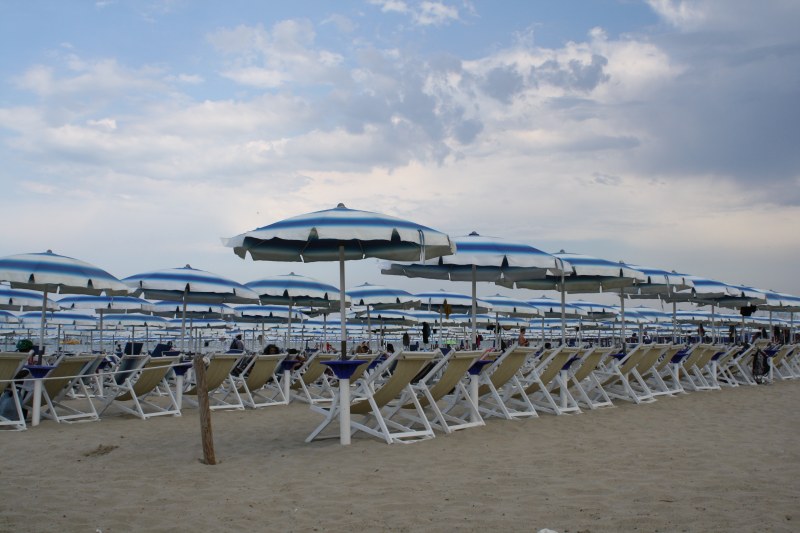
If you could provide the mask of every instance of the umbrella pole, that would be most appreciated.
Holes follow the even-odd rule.
[[[770,341],[774,343],[774,337],[773,318],[773,314],[772,310],[769,310],[769,317],[770,337]]]
[[[287,323],[286,344],[287,351],[290,347],[291,334],[292,314],[293,301],[290,299],[289,306],[289,314]]]
[[[620,336],[623,347],[625,346],[626,340],[625,316],[624,295],[624,289],[620,289],[620,297],[621,319],[621,336]]]
[[[544,346],[545,342],[545,316],[543,315],[541,319],[541,332],[542,346]]]
[[[41,315],[40,336],[40,342],[39,346],[37,364],[41,365],[44,351],[44,343],[45,329],[47,306],[47,296],[48,292],[46,287],[43,292],[43,299]]]
[[[103,352],[103,328],[104,324],[103,319],[103,309],[99,310],[99,319],[100,317],[99,324],[99,350],[102,354]]]
[[[186,336],[186,316],[187,302],[186,304],[187,289],[185,289],[183,295],[182,300],[182,311],[181,334],[181,352],[186,353],[185,345],[186,343],[185,334]]]
[[[677,343],[677,327],[676,312],[677,314],[676,308],[677,306],[676,301],[672,301],[673,309],[673,344]]]
[[[565,275],[563,261],[562,259],[559,259],[560,264],[561,276],[561,341],[562,345],[565,345],[566,329],[566,322],[565,299],[566,292],[565,283]]]
[[[370,307],[368,303],[366,307],[367,309],[367,314],[368,336],[368,345],[370,352],[371,350],[372,335],[371,326]]]
[[[345,252],[344,245],[340,243],[339,250],[339,257],[340,297],[340,313],[341,349],[340,357],[342,360],[346,359],[347,349],[346,317],[345,294]]]
[[[477,339],[477,322],[476,324],[477,306],[476,282],[477,272],[477,267],[474,263],[471,268],[472,272],[471,289],[472,302],[471,317],[471,343],[474,349],[480,348],[476,345]]]

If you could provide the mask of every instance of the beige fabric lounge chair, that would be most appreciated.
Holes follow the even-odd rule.
[[[412,383],[412,387],[415,392],[431,426],[448,434],[458,430],[486,425],[480,415],[476,401],[470,395],[465,381],[468,376],[467,371],[484,352],[478,351],[456,351],[452,350],[445,355],[416,383]],[[416,413],[414,403],[410,402],[403,405],[400,414],[421,425],[421,421],[412,415]]]
[[[601,367],[603,363],[618,348],[612,347],[593,347],[586,350],[579,361],[569,367],[565,376],[559,376],[562,380],[561,385],[552,391],[561,394],[561,387],[574,391],[573,398],[590,409],[597,409],[603,407],[613,407],[613,403],[603,388],[595,373]]]
[[[241,357],[241,354],[212,354],[206,369],[206,382],[208,391],[210,410],[225,410],[229,409],[244,410],[244,405],[240,395],[233,381],[231,373]],[[192,399],[191,396],[197,396],[196,384],[192,384],[183,393],[184,402],[194,407],[198,405],[196,400]],[[232,394],[227,394],[227,390],[233,390]]]
[[[637,404],[655,401],[652,392],[637,371],[637,366],[655,349],[654,345],[639,344],[620,359],[612,361],[604,368],[596,371],[597,377],[601,382],[601,386],[609,397],[631,401]]]
[[[507,419],[513,419],[527,417],[538,417],[535,407],[526,394],[520,380],[521,370],[535,353],[535,348],[513,346],[505,351],[491,364],[484,369],[479,378],[478,405],[481,415],[485,417],[499,417]],[[518,400],[510,401],[514,396],[518,396]]]
[[[61,358],[53,369],[43,378],[42,395],[44,402],[40,416],[60,422],[93,421],[99,419],[92,397],[83,379],[91,377],[84,371],[91,367],[96,360],[103,357],[102,355],[85,355],[67,356]],[[74,388],[78,388],[80,396],[72,399],[68,398]],[[28,397],[27,402],[32,401],[32,397]]]
[[[117,370],[112,374],[111,379],[105,383],[106,403],[100,413],[101,417],[112,405],[123,412],[136,416],[144,420],[157,416],[180,416],[181,412],[174,395],[167,384],[167,376],[173,364],[179,361],[177,357],[124,356]],[[130,358],[131,362],[135,359],[142,361],[134,368],[122,364]],[[159,386],[166,391],[166,395],[158,395]],[[158,397],[158,402],[150,400],[152,396]]]
[[[13,404],[13,410],[16,414],[16,416],[11,415],[11,408],[6,413],[6,417],[0,412],[0,427],[8,427],[18,430],[22,430],[26,429],[25,417],[20,398],[14,379],[25,363],[28,356],[28,353],[12,352],[2,352],[0,355],[0,393],[3,397],[5,402],[11,401]]]
[[[537,409],[557,415],[581,412],[578,404],[567,388],[560,388],[558,392],[560,402],[556,401],[551,390],[559,387],[558,379],[562,370],[568,362],[581,353],[581,348],[562,346],[543,353],[532,369],[521,378],[525,393]],[[520,396],[515,396],[508,401],[518,400]]]
[[[332,401],[336,393],[335,388],[331,386],[331,380],[326,371],[328,367],[321,363],[339,359],[339,354],[317,352],[309,357],[300,367],[291,372],[291,397],[312,404],[322,403],[326,404]]]
[[[254,356],[240,375],[232,378],[246,407],[256,408],[274,405],[287,405],[289,401],[275,376],[279,370],[280,364],[288,355],[284,354],[258,355]],[[227,392],[232,395],[232,390]]]
[[[390,357],[375,371],[366,375],[357,381],[351,394],[351,434],[362,432],[382,439],[389,444],[414,442],[435,437],[434,432],[410,383],[430,361],[440,352],[436,352],[397,352],[394,356]],[[324,429],[339,418],[340,405],[338,393],[327,408],[321,404],[310,404],[312,410],[326,416],[321,424],[307,437],[306,442],[327,437],[321,435]],[[415,429],[403,424],[399,418],[393,417],[402,405],[407,404],[409,400],[413,403],[417,418],[422,424],[422,429]],[[391,376],[382,383],[377,380],[384,374],[383,370],[393,363],[397,362]]]

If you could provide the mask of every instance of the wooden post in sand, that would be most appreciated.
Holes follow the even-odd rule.
[[[195,373],[198,403],[198,409],[200,414],[201,436],[204,460],[205,464],[212,465],[216,464],[213,442],[210,411],[206,378],[206,371],[204,362],[201,354],[195,354],[193,364]]]

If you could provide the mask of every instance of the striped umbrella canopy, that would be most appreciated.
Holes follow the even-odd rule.
[[[563,261],[565,265],[561,276],[548,276],[543,279],[516,281],[515,287],[536,290],[553,290],[561,292],[561,300],[565,303],[565,293],[575,293],[598,292],[620,289],[647,281],[647,276],[643,273],[630,267],[622,261],[616,262],[583,254],[561,251],[552,255]],[[620,292],[620,306],[624,315],[624,296]],[[562,327],[562,334],[565,335],[566,327]]]
[[[332,308],[339,303],[339,290],[334,286],[322,282],[313,278],[296,274],[292,272],[286,275],[281,275],[250,281],[246,285],[260,295],[261,304],[288,305],[290,309],[295,306],[307,306],[316,307],[327,310]],[[287,347],[291,336],[292,320],[293,315],[289,314],[287,324]]]
[[[213,304],[201,302],[186,302],[186,316],[194,318],[229,318],[236,315],[236,310],[232,307],[226,304],[222,303]],[[168,317],[175,318],[180,317],[183,312],[183,302],[179,301],[163,300],[150,304],[153,313],[162,317]]]
[[[309,317],[299,309],[292,310],[288,306],[280,305],[239,305],[234,308],[237,316],[234,322],[269,323],[287,323],[291,317],[292,320],[303,320]]]
[[[19,323],[19,318],[15,314],[9,311],[0,310],[0,323]]]
[[[225,240],[225,244],[232,248],[239,257],[245,258],[248,252],[253,260],[282,261],[339,261],[340,282],[341,352],[343,358],[346,354],[345,261],[374,257],[382,259],[401,261],[423,260],[455,253],[455,246],[447,235],[423,225],[378,213],[349,209],[341,203],[335,208],[292,217]]]
[[[636,285],[623,287],[618,289],[611,289],[615,292],[623,292],[630,298],[652,299],[679,291],[693,288],[693,283],[689,275],[657,268],[627,264],[628,268],[638,271],[646,276],[646,280],[639,280]]]
[[[368,283],[363,284],[347,290],[346,293],[351,300],[354,306],[366,307],[366,315],[368,338],[368,345],[371,346],[372,339],[371,316],[371,310],[406,309],[414,308],[419,306],[420,300],[410,293],[401,289],[392,288]]]
[[[182,324],[182,350],[185,346],[185,338],[186,307],[189,302],[196,302],[216,304],[227,303],[248,303],[258,301],[258,294],[242,284],[224,277],[191,267],[187,264],[185,267],[160,270],[138,274],[128,277],[123,280],[132,290],[135,295],[150,299],[171,300],[179,300],[182,304],[181,320]]]
[[[441,290],[416,293],[414,296],[420,300],[422,307],[427,309],[440,311],[447,315],[453,312],[461,313],[470,312],[472,308],[473,301],[470,296],[442,289]],[[477,313],[486,313],[493,307],[482,299],[476,298]]]
[[[134,327],[167,327],[169,324],[168,320],[160,316],[152,315],[141,313],[115,313],[106,315],[105,320],[106,324],[111,326]]]
[[[8,281],[12,288],[42,291],[42,299],[40,321],[40,335],[39,364],[44,351],[44,332],[46,320],[47,293],[76,294],[96,294],[123,295],[128,293],[127,287],[118,279],[104,270],[81,260],[59,255],[48,250],[43,253],[31,253],[8,256],[0,259],[0,281]]]
[[[518,317],[529,317],[540,316],[540,312],[535,306],[524,300],[513,298],[499,294],[489,296],[485,296],[480,299],[492,305],[491,310],[497,315],[502,315]]]
[[[549,318],[557,318],[561,316],[561,301],[544,296],[537,298],[526,300],[529,304],[537,308],[542,316]],[[575,318],[586,317],[590,313],[581,307],[570,302],[565,302],[565,313],[567,318]]]
[[[146,300],[132,296],[81,295],[67,296],[58,300],[58,305],[63,309],[92,309],[99,315],[99,328],[98,340],[100,344],[100,349],[102,352],[103,346],[104,317],[107,311],[145,311],[149,312],[153,310],[152,304]]]
[[[382,269],[382,274],[420,278],[439,279],[455,281],[470,281],[472,285],[473,315],[477,316],[477,300],[476,281],[482,281],[511,283],[524,279],[542,279],[549,275],[559,274],[564,266],[556,257],[524,243],[510,241],[496,237],[481,236],[475,231],[468,235],[455,238],[456,254],[418,263],[406,264],[392,264]],[[476,343],[477,327],[474,322],[472,334],[472,344]]]
[[[0,309],[22,311],[41,310],[43,303],[42,292],[25,289],[14,289],[7,285],[0,285]],[[59,309],[59,305],[53,299],[47,299],[46,304],[48,310],[54,311]]]
[[[62,309],[91,309],[97,312],[114,311],[152,311],[153,307],[151,303],[144,299],[132,296],[78,295],[76,296],[67,296],[58,300],[57,304]]]

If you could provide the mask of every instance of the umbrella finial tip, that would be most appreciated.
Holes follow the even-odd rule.
[[[190,264],[187,263],[184,268],[189,269],[191,269],[192,268]]]
[[[479,236],[479,233],[477,231],[473,231],[469,233],[469,236]]]
[[[337,208],[346,208],[346,205],[345,207],[344,203],[341,202],[337,204]]]

